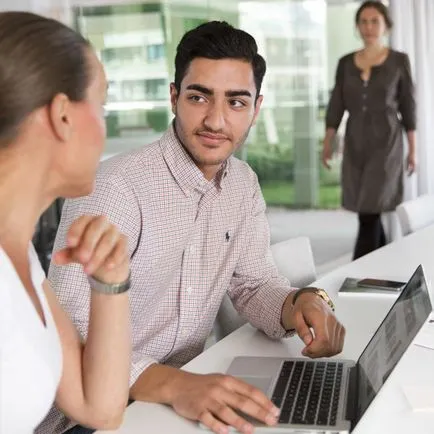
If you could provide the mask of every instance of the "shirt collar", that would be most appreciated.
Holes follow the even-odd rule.
[[[208,181],[181,144],[176,134],[172,123],[160,140],[160,145],[164,159],[168,167],[176,181],[184,193],[188,196],[191,194],[192,190],[196,190],[203,194],[207,192],[211,188],[215,187],[219,190],[221,190],[228,173],[230,158],[222,164],[221,168],[217,173],[213,180]]]

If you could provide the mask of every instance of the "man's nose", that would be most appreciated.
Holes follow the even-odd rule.
[[[225,110],[223,104],[216,103],[210,104],[204,120],[204,125],[212,131],[217,132],[223,131],[225,126]]]

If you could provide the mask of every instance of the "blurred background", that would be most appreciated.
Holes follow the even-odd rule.
[[[333,84],[337,61],[343,55],[362,46],[354,24],[355,12],[362,2],[358,0],[120,0],[1,0],[0,9],[18,9],[29,10],[59,19],[77,29],[91,41],[105,67],[109,81],[107,112],[108,137],[104,158],[148,144],[160,137],[172,119],[169,101],[169,85],[174,75],[174,53],[181,36],[187,31],[208,20],[223,20],[252,34],[268,64],[262,90],[264,100],[258,122],[252,129],[247,141],[236,155],[247,161],[257,174],[267,203],[273,242],[299,235],[308,235],[311,239],[317,266],[330,267],[349,260],[356,234],[356,216],[340,209],[340,169],[345,117],[334,144],[336,151],[330,172],[320,165],[325,111]],[[418,124],[418,158],[421,162],[418,175],[406,181],[406,197],[413,196],[433,190],[432,169],[434,165],[433,136],[427,115],[434,111],[434,91],[428,73],[434,69],[434,34],[429,22],[434,23],[434,0],[390,0],[382,2],[390,7],[395,24],[389,41],[394,48],[402,49],[410,55],[417,88],[418,111],[425,118]],[[59,206],[48,212],[58,217]],[[51,232],[46,238],[53,239]]]
[[[72,5],[70,12],[75,27],[88,37],[97,50],[106,68],[110,84],[107,120],[108,130],[107,155],[153,142],[165,130],[172,117],[167,91],[174,74],[173,64],[176,46],[184,33],[202,23],[211,20],[224,20],[251,33],[256,39],[261,53],[267,61],[267,72],[263,86],[264,101],[258,122],[238,156],[249,163],[258,175],[267,204],[296,208],[337,208],[340,202],[339,171],[339,159],[330,172],[320,169],[321,140],[324,128],[324,110],[334,78],[334,71],[338,58],[345,52],[356,49],[360,44],[352,22],[358,1],[307,1],[173,0],[172,1],[102,4],[96,1],[79,1]]]

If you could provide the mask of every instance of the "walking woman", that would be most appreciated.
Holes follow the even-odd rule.
[[[403,173],[405,169],[409,175],[416,169],[415,131],[416,127],[412,77],[408,56],[404,53],[393,50],[384,44],[383,40],[388,30],[392,29],[392,22],[386,7],[380,1],[365,1],[356,12],[355,22],[364,44],[363,49],[346,55],[339,60],[336,75],[336,81],[328,107],[326,118],[326,133],[323,144],[323,164],[327,167],[332,154],[331,142],[341,121],[344,111],[349,112],[345,135],[342,171],[342,201],[343,207],[358,214],[359,230],[354,252],[354,260],[384,245],[386,240],[381,218],[383,212],[393,211],[403,199]],[[403,129],[406,133],[409,147],[405,162],[403,154]]]

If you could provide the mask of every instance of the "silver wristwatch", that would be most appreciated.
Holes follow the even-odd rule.
[[[131,283],[131,272],[130,272],[127,279],[123,282],[115,284],[110,284],[102,282],[95,278],[91,276],[87,276],[92,290],[104,294],[120,294],[125,292],[130,289]]]

